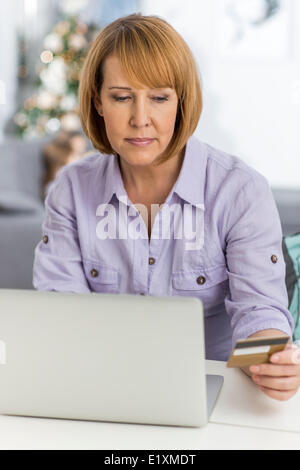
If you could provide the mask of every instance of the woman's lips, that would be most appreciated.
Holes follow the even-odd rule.
[[[133,145],[139,146],[140,147],[144,147],[151,144],[156,139],[137,139],[139,140],[131,139],[125,139],[125,140]]]

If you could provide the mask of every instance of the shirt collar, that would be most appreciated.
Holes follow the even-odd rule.
[[[108,155],[108,159],[106,172],[105,179],[105,186],[103,200],[104,203],[109,203],[115,194],[119,199],[120,196],[124,197],[127,193],[124,187],[123,180],[121,174],[117,155],[112,154]]]
[[[173,190],[179,197],[193,205],[204,204],[204,192],[207,161],[207,152],[205,144],[198,140],[195,136],[191,136],[187,141],[185,155],[179,175],[173,188]]]
[[[194,205],[200,204],[204,204],[204,193],[207,159],[207,152],[205,144],[198,140],[195,136],[191,136],[187,141],[185,155],[179,175],[167,199],[170,200],[174,191],[182,199]],[[109,203],[114,194],[119,198],[127,195],[123,182],[121,174],[117,155],[112,154],[108,156],[103,203]]]

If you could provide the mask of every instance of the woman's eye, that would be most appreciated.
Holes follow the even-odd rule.
[[[113,97],[115,101],[121,102],[125,102],[126,100],[132,98],[130,97],[119,97],[115,96]],[[168,98],[166,97],[153,97],[154,100],[158,102],[163,102],[168,100]]]
[[[113,99],[116,101],[121,101],[121,102],[126,100],[127,98],[131,98],[129,97],[118,97],[114,96]]]
[[[157,98],[153,98],[155,99],[159,102],[167,101],[169,99],[166,97],[155,97]]]

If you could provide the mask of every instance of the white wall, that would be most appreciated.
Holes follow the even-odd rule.
[[[216,147],[240,157],[267,177],[272,186],[281,187],[300,188],[300,37],[300,0],[287,0],[294,11],[291,17],[291,46],[290,57],[277,61],[246,62],[221,61],[214,52],[215,16],[212,0],[143,0],[142,14],[155,14],[163,17],[182,35],[192,50],[204,81],[204,108],[196,133],[200,139]],[[216,9],[220,0],[215,0]]]

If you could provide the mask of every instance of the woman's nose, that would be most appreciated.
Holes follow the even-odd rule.
[[[146,100],[140,99],[133,103],[132,107],[130,124],[136,126],[141,127],[147,125],[149,125],[151,121],[150,115],[150,111],[145,101]]]

